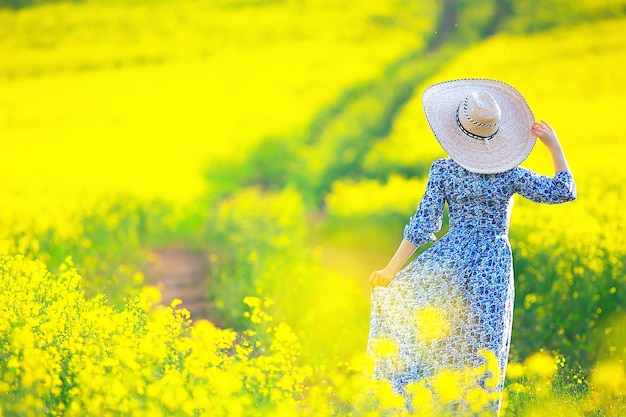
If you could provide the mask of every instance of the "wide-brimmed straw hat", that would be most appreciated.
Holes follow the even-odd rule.
[[[460,79],[435,84],[427,88],[422,95],[424,110],[430,127],[438,141],[451,158],[469,171],[480,173],[497,173],[509,170],[517,166],[527,158],[537,139],[530,130],[535,119],[531,110],[523,96],[513,87],[503,82],[487,79]]]

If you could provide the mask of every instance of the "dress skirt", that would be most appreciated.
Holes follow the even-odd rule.
[[[512,325],[514,293],[511,249],[506,235],[496,235],[489,230],[473,229],[459,229],[447,233],[437,244],[433,245],[397,274],[396,278],[386,287],[377,287],[372,290],[371,319],[368,350],[375,358],[375,376],[389,380],[396,391],[410,397],[405,387],[414,382],[433,382],[443,372],[458,374],[460,388],[468,390],[477,387],[487,393],[493,393],[488,401],[480,407],[482,411],[491,410],[496,413],[500,406],[500,393],[503,387]],[[453,406],[469,411],[471,405],[455,400]],[[435,393],[439,387],[431,387]]]

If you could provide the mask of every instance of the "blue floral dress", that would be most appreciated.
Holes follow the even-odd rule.
[[[396,391],[405,394],[410,409],[410,394],[405,389],[413,382],[428,385],[446,402],[445,395],[434,386],[444,370],[474,373],[477,386],[494,394],[486,404],[465,404],[461,401],[452,402],[456,411],[481,410],[497,414],[499,410],[511,335],[514,295],[512,256],[508,236],[508,230],[514,194],[519,194],[535,202],[554,204],[576,199],[576,189],[572,174],[560,171],[553,178],[539,175],[521,166],[499,174],[479,174],[468,171],[451,159],[438,159],[431,165],[425,193],[416,212],[404,230],[404,237],[418,246],[436,240],[434,233],[441,229],[444,204],[448,203],[449,231],[439,240],[398,273],[388,287],[377,287],[372,290],[371,320],[367,352],[375,359],[375,377],[388,379]],[[454,380],[454,375],[449,373],[447,381]],[[457,385],[462,385],[457,374]]]

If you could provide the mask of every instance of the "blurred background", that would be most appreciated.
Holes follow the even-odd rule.
[[[546,119],[556,128],[578,183],[579,200],[558,207],[542,206],[518,199],[510,228],[517,277],[512,357],[520,360],[541,348],[562,353],[572,366],[588,370],[599,358],[623,359],[626,354],[626,211],[626,144],[623,137],[623,101],[626,91],[626,0],[441,0],[388,0],[372,2],[353,0],[117,0],[54,1],[0,0],[0,254],[41,259],[53,272],[71,255],[88,295],[105,293],[110,304],[117,307],[149,285],[160,289],[165,303],[178,296],[192,311],[192,319],[206,318],[223,327],[246,328],[244,296],[271,297],[275,316],[291,325],[302,342],[303,357],[315,363],[334,363],[365,349],[369,316],[369,273],[385,265],[402,238],[402,230],[423,194],[427,171],[433,159],[445,156],[427,126],[420,102],[421,91],[432,83],[453,78],[478,77],[494,78],[510,83],[523,93],[538,119]],[[550,156],[538,145],[524,165],[552,176]]]

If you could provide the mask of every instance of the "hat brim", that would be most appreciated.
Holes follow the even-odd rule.
[[[427,88],[422,95],[422,101],[427,120],[435,136],[448,155],[467,170],[479,173],[499,173],[515,168],[527,158],[536,143],[536,138],[530,130],[535,119],[531,110],[523,96],[513,87],[500,81],[487,79],[460,79],[435,84]],[[470,92],[487,91],[494,97],[501,109],[501,116],[498,131],[495,136],[486,143],[482,140],[469,137],[461,131],[456,122],[458,106]]]

